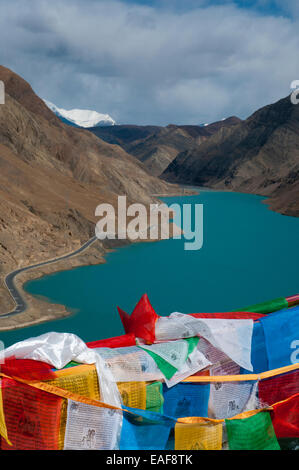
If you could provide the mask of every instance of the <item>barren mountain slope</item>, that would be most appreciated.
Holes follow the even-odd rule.
[[[169,181],[181,182],[237,191],[253,193],[272,197],[268,201],[273,209],[285,214],[299,216],[299,107],[292,104],[289,97],[260,109],[246,120],[231,128],[222,128],[208,140],[198,147],[189,151],[181,152],[163,173],[163,177]]]

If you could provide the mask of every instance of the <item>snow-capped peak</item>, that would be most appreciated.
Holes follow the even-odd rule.
[[[58,117],[63,119],[76,126],[86,128],[102,126],[111,126],[117,123],[107,114],[102,114],[95,111],[78,109],[66,110],[59,108],[54,104],[46,100],[44,100],[45,103]]]

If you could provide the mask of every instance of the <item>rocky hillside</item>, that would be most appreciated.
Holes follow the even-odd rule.
[[[206,126],[170,125],[166,127],[152,126],[119,125],[102,128],[101,127],[89,129],[97,136],[109,143],[120,145],[126,151],[142,162],[151,174],[157,176],[161,175],[164,171],[180,152],[193,149],[209,138],[221,128],[233,126],[241,122],[237,117],[232,117]]]
[[[162,176],[169,181],[199,185],[204,185],[214,188],[253,193],[271,197],[268,201],[271,208],[285,214],[299,216],[299,106],[292,105],[289,96],[275,103],[264,107],[256,112],[246,120],[233,127],[221,129],[198,147],[179,153],[164,172]]]
[[[89,132],[64,125],[35,93],[27,82],[5,67],[0,67],[0,80],[4,81],[6,89],[6,103],[0,107],[0,275],[20,266],[24,266],[40,260],[48,259],[73,250],[94,235],[95,219],[94,213],[96,206],[102,202],[116,203],[117,195],[127,195],[130,202],[135,201],[150,203],[155,199],[151,194],[171,192],[172,186],[150,175],[144,170],[143,165],[118,146],[108,144]]]

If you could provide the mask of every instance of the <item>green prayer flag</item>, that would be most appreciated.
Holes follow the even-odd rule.
[[[231,450],[280,450],[280,448],[274,430],[269,412],[259,412],[249,418],[241,419],[225,419],[227,432],[229,448]]]
[[[287,298],[281,297],[276,299],[275,299],[261,303],[260,303],[253,305],[240,309],[234,310],[236,311],[240,311],[257,313],[264,314],[272,313],[276,311],[281,310],[285,308],[288,308],[288,303],[286,299]]]
[[[164,401],[163,392],[163,387],[161,382],[158,381],[153,383],[147,384],[146,389],[146,410],[148,410],[154,412],[163,413],[163,405]]]

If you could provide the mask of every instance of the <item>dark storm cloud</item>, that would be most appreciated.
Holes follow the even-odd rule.
[[[292,14],[291,18],[261,14],[255,11],[241,9],[229,2],[216,7],[206,1],[190,2],[185,11],[167,8],[167,1],[159,8],[111,0],[47,0],[13,0],[9,2],[0,0],[1,13],[0,19],[1,63],[10,67],[29,81],[39,95],[65,108],[78,107],[95,109],[113,116],[118,122],[167,124],[171,122],[182,123],[208,122],[233,114],[245,117],[260,106],[286,95],[289,91],[290,82],[298,78],[298,23],[295,15],[296,3],[291,1],[283,4]]]

